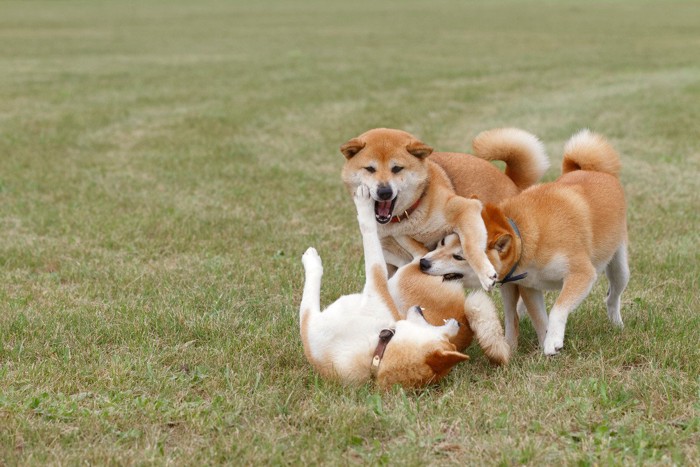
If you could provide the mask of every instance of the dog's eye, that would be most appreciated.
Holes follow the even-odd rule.
[[[370,173],[375,173],[376,171],[376,169],[375,168],[371,166],[367,166],[366,168],[365,166],[365,171],[366,170]]]
[[[403,167],[399,166],[395,166],[391,169],[392,173],[397,174],[403,170]]]
[[[464,261],[464,258],[462,256],[454,254],[453,257],[455,260],[460,261]]]

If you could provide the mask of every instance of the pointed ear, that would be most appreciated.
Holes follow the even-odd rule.
[[[433,148],[432,148],[417,140],[414,140],[406,146],[406,150],[411,154],[419,159],[423,159],[429,156],[433,152]]]
[[[503,234],[497,238],[494,244],[494,248],[499,252],[503,252],[507,250],[510,246],[512,241],[512,236],[509,233]]]
[[[446,350],[439,350],[432,353],[427,357],[426,362],[434,372],[438,378],[440,378],[449,372],[452,367],[458,363],[470,359],[467,355],[461,353],[453,350],[448,351]]]
[[[346,159],[350,159],[357,154],[360,150],[364,148],[366,143],[361,141],[357,138],[353,138],[341,146],[340,150],[346,158]]]

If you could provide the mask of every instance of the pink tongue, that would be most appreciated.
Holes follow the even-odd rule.
[[[375,213],[381,217],[388,217],[391,213],[391,201],[378,201],[377,204],[377,212]]]

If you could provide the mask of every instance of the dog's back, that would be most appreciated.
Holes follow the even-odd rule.
[[[579,191],[586,202],[588,210],[587,220],[590,227],[592,245],[591,260],[596,267],[607,262],[621,243],[627,243],[626,212],[626,203],[623,189],[619,179],[621,164],[619,156],[612,146],[600,135],[584,130],[572,137],[566,145],[562,166],[562,175],[555,183],[563,188],[569,188]]]
[[[497,203],[504,199],[515,195],[538,181],[550,165],[542,144],[534,135],[516,128],[500,128],[482,132],[473,139],[474,156],[466,154],[440,152],[434,153],[428,158],[438,164],[446,173],[452,184],[456,194],[467,198],[475,196],[485,203]],[[490,162],[496,160],[506,163],[505,174]]]

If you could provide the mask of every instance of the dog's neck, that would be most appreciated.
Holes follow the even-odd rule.
[[[379,368],[387,346],[395,334],[395,329],[383,329],[379,334],[378,342],[373,354],[370,370],[372,377],[376,378]]]
[[[390,221],[392,223],[399,223],[409,218],[412,213],[417,209],[421,202],[423,195],[421,195],[410,207],[401,214],[396,216],[393,216]]]
[[[513,243],[512,246],[515,253],[514,255],[515,261],[510,264],[507,272],[503,278],[496,282],[502,285],[509,282],[515,282],[525,278],[527,275],[527,271],[516,275],[515,273],[522,260],[523,247],[522,236],[519,228],[515,221],[512,218],[506,217],[513,231],[512,239]]]

